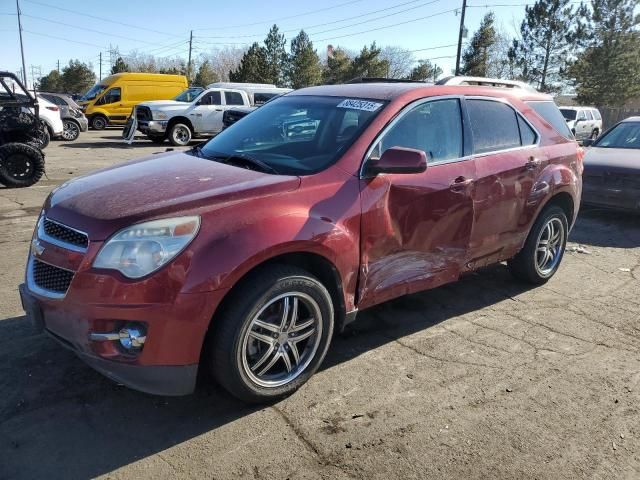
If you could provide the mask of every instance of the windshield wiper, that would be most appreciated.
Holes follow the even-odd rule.
[[[251,165],[256,166],[261,170],[267,173],[280,174],[275,168],[264,162],[258,159],[242,154],[233,154],[223,159],[223,163],[238,163],[237,160]]]

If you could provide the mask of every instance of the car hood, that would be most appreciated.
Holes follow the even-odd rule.
[[[185,109],[192,104],[184,102],[180,102],[173,100],[156,100],[154,101],[148,101],[138,104],[138,106],[145,106],[151,108],[152,110],[167,109]]]
[[[223,164],[180,152],[168,152],[100,171],[72,180],[55,189],[46,201],[44,209],[48,217],[87,233],[91,240],[104,240],[116,231],[129,225],[156,218],[197,213],[232,205],[251,198],[264,197],[296,189],[300,183],[300,178],[296,176],[273,175]]]
[[[640,149],[606,148],[591,147],[587,151],[584,161],[585,172],[594,173],[606,171],[620,173],[640,173]]]

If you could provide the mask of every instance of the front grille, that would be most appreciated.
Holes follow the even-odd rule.
[[[34,282],[39,288],[57,293],[64,294],[68,289],[75,272],[53,266],[43,262],[33,259],[32,264],[32,277]]]
[[[148,121],[152,120],[152,118],[151,111],[149,107],[139,106],[137,107],[136,108],[136,117],[138,121]]]
[[[86,234],[77,231],[61,224],[45,218],[43,222],[43,227],[44,231],[48,236],[58,240],[61,242],[83,248],[87,248],[88,244],[88,238]]]

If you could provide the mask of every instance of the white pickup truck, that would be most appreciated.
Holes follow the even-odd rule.
[[[135,108],[134,113],[138,130],[146,135],[148,139],[156,143],[162,143],[167,137],[174,146],[186,146],[192,138],[215,135],[223,129],[223,114],[226,109],[239,106],[250,107],[264,103],[273,97],[291,91],[290,89],[278,88],[273,85],[265,84],[221,83],[210,84],[206,89],[198,88],[191,88],[186,90],[172,100],[149,101],[138,104]]]

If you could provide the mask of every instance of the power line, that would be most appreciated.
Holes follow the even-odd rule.
[[[326,38],[320,39],[313,39],[317,42],[328,41],[359,35],[362,34],[381,30],[398,26],[408,24],[442,15],[453,12],[457,10],[457,8],[440,12],[422,17],[393,24],[379,27],[344,35]]]
[[[99,34],[111,37],[116,37],[124,39],[131,41],[149,44],[154,45],[157,43],[144,40],[141,40],[130,37],[124,36],[102,31],[84,27],[79,26],[45,18],[28,14],[22,14],[23,17],[33,18],[39,20],[61,25],[71,28],[73,28]]]
[[[408,50],[408,52],[412,53],[424,51],[439,49],[457,46],[456,42],[455,44],[441,45],[432,47],[422,48],[423,49]]]
[[[421,0],[411,0],[411,1],[398,4],[394,6],[365,13],[350,17],[347,17],[342,19],[289,30],[282,30],[281,33],[286,33],[297,32],[304,29],[306,31],[315,28],[334,24],[361,18],[370,15],[390,10],[413,3]],[[403,13],[439,2],[444,0],[431,0],[424,3],[380,17],[361,21],[360,24],[374,21]],[[352,25],[348,25],[322,31],[309,33],[316,35],[328,32],[352,27]],[[262,36],[263,32],[259,34],[243,35],[234,35],[234,38],[249,38]],[[200,36],[200,38],[228,38],[228,34],[227,36]]]
[[[107,49],[103,46],[98,45],[91,43],[74,40],[72,40],[62,37],[46,34],[23,29],[23,31],[32,35],[36,35],[51,38],[68,42],[86,45],[103,49]]]
[[[350,0],[350,1],[328,7],[323,8],[298,14],[280,18],[245,24],[241,24],[228,26],[219,26],[207,28],[194,29],[194,31],[219,30],[245,27],[258,25],[262,25],[290,19],[330,10],[352,4],[357,3],[364,1],[365,0]]]
[[[167,36],[173,37],[177,37],[177,35],[155,30],[140,26],[117,21],[103,17],[93,15],[49,4],[33,0],[23,0],[23,1],[34,4],[63,11],[77,15],[83,16],[99,20],[132,28],[139,30],[143,30]]]

